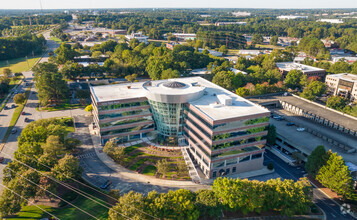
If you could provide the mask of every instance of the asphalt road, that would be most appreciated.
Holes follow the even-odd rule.
[[[81,114],[85,114],[84,110],[78,109],[74,110],[70,110],[50,112],[40,112],[35,109],[38,107],[38,99],[37,94],[34,88],[33,81],[33,71],[28,71],[23,73],[26,81],[32,85],[31,92],[29,96],[28,100],[23,110],[25,113],[25,115],[20,115],[18,120],[14,127],[17,129],[17,133],[10,135],[5,143],[4,147],[0,153],[0,157],[1,156],[5,158],[4,164],[8,163],[13,159],[13,155],[17,148],[17,139],[21,132],[27,125],[28,123],[23,121],[26,117],[30,119],[29,122],[43,118],[61,117],[70,116]],[[4,108],[0,113],[0,140],[2,140],[6,132],[14,112],[15,108],[6,110]],[[49,39],[49,31],[44,33],[45,38],[47,39],[47,43],[48,49],[52,51],[56,49],[59,45],[53,41]],[[25,91],[25,83],[23,83],[15,90],[20,93]],[[41,59],[39,63],[47,62],[49,56],[47,52]],[[2,169],[3,171],[4,166],[0,166],[0,181],[2,181],[3,174]],[[11,106],[14,102],[12,98],[8,100],[7,106]]]
[[[355,219],[348,214],[344,215],[340,213],[340,208],[333,200],[329,198],[315,187],[313,190],[314,197],[313,195],[313,202],[319,206],[323,210],[326,215],[326,220],[332,220]],[[267,150],[265,154],[264,163],[265,165],[271,162],[275,165],[274,166],[275,172],[279,174],[282,178],[287,179],[292,179],[296,181],[304,175],[305,173],[302,168],[297,167],[293,167],[289,165],[276,156],[268,150]]]

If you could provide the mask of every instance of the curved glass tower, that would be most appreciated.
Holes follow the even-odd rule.
[[[175,137],[182,134],[182,129],[183,113],[182,115],[183,108],[183,104],[167,103],[158,102],[151,100],[149,100],[150,105],[152,110],[153,116],[157,127],[157,131],[161,134],[165,136],[171,137]]]

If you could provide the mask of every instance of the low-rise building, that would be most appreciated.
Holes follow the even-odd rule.
[[[137,33],[132,33],[129,35],[127,35],[125,36],[128,41],[129,41],[135,38],[136,39],[141,43],[149,44],[148,39],[149,38],[141,33],[143,32],[139,32]]]
[[[215,26],[233,25],[245,25],[248,23],[246,22],[217,22],[216,21]]]
[[[320,19],[316,21],[319,22],[325,22],[334,24],[338,24],[345,23],[340,19]]]
[[[337,62],[341,60],[344,60],[349,63],[353,63],[357,61],[357,57],[347,56],[332,56],[332,61],[333,63]]]
[[[240,55],[252,55],[257,56],[263,53],[259,50],[239,50],[238,53]]]
[[[181,41],[192,40],[196,39],[196,34],[192,33],[171,33],[171,36],[175,37],[178,41]],[[169,35],[167,34],[165,34],[163,35],[165,39],[167,39]]]
[[[218,51],[212,50],[206,50],[212,55],[218,57],[222,57],[223,55],[223,53]],[[198,51],[201,53],[205,50],[207,49],[199,48],[198,47]]]
[[[287,18],[287,20],[294,19],[306,19],[309,17],[307,16],[292,15],[280,15],[282,16],[278,16],[277,18],[282,20],[286,20]]]
[[[329,91],[334,95],[343,96],[352,100],[352,101],[357,99],[357,75],[345,73],[341,73],[339,74],[335,74],[327,75],[325,81]]]
[[[290,72],[292,70],[299,70],[309,78],[310,77],[318,77],[322,79],[325,77],[326,71],[323,69],[315,67],[302,64],[300,64],[292,62],[281,62],[276,64],[279,70],[282,75],[283,79],[285,79],[289,71]]]
[[[244,17],[251,16],[251,13],[249,12],[242,11],[244,12],[240,11],[237,11],[239,12],[232,12],[233,15],[237,17]]]
[[[122,84],[116,84],[90,87],[93,107],[94,120],[99,129],[100,137],[103,144],[111,139],[121,142],[130,141],[148,136],[170,141],[174,140],[188,147],[188,152],[190,156],[197,164],[207,178],[215,177],[262,169],[270,111],[243,98],[215,84],[200,77],[183,78]]]

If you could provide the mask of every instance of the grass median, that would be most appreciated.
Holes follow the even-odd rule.
[[[10,135],[12,130],[19,118],[21,113],[23,110],[24,106],[25,106],[28,99],[29,95],[31,91],[31,84],[27,89],[25,93],[26,99],[24,103],[25,104],[19,104],[16,108],[14,112],[7,130],[5,135],[2,141],[2,143],[6,143],[7,140]]]

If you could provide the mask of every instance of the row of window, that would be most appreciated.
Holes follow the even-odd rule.
[[[222,149],[230,147],[240,146],[241,145],[255,142],[260,141],[266,139],[266,136],[263,137],[259,136],[257,137],[256,137],[245,139],[236,140],[231,142],[226,142],[219,144],[213,145],[211,148],[214,150]]]
[[[126,103],[118,104],[106,105],[98,106],[98,110],[112,110],[116,109],[132,107],[139,106],[148,105],[148,102],[146,101],[142,101],[144,102],[138,102]]]
[[[129,128],[118,129],[114,130],[101,132],[101,136],[112,135],[113,135],[129,132],[144,130],[152,128],[154,128],[154,124],[149,124],[151,125],[145,125],[137,126]]]
[[[111,118],[121,117],[133,115],[143,114],[147,114],[151,113],[149,109],[140,109],[136,110],[130,111],[115,113],[113,113],[101,115],[98,116],[100,120]]]
[[[125,124],[128,124],[142,122],[152,121],[152,117],[150,116],[145,116],[147,117],[142,117],[130,119],[122,120],[117,120],[112,122],[104,123],[100,124],[101,129],[102,128],[104,127],[117,126]]]
[[[239,157],[223,161],[218,162],[214,162],[212,165],[212,167],[213,169],[221,167],[228,166],[241,163],[243,162],[252,160],[257,159],[262,157],[263,153],[259,153],[257,154],[249,155],[241,157]]]

